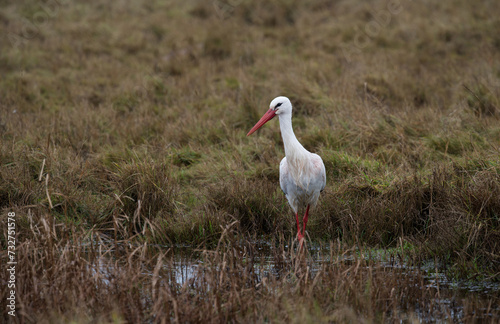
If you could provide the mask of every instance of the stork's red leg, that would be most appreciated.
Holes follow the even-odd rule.
[[[303,235],[305,235],[306,226],[308,219],[308,215],[310,206],[308,205],[306,209],[306,210],[303,220]]]
[[[301,232],[299,220],[298,215],[298,211],[295,216],[296,216],[297,229],[298,233],[299,234],[297,234],[299,241],[303,238],[303,236]]]

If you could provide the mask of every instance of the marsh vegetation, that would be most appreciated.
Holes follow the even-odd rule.
[[[386,1],[171,1],[0,1],[0,100],[0,144],[1,264],[7,259],[7,212],[17,213],[18,316],[13,319],[2,312],[3,319],[20,322],[206,322],[262,322],[451,321],[498,320],[500,265],[500,38],[500,3],[493,1],[402,1],[394,8]],[[284,152],[277,124],[268,126],[249,139],[245,135],[267,108],[271,98],[285,94],[294,104],[293,122],[296,135],[306,148],[323,156],[327,173],[327,186],[308,223],[309,250],[299,258],[293,245],[295,222],[278,183],[278,166]],[[175,281],[175,250],[189,246],[188,261],[195,269],[187,280]],[[487,283],[478,293],[461,298],[453,285]],[[430,282],[429,273],[454,283],[444,290]],[[5,269],[0,271],[2,301],[7,294]],[[264,252],[257,248],[263,241],[267,247]]]

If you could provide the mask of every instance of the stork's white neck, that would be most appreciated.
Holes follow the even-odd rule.
[[[285,155],[287,156],[287,160],[293,160],[309,153],[302,145],[297,139],[294,133],[292,126],[292,117],[291,112],[287,114],[283,114],[279,115],[279,121],[283,143],[284,141]]]

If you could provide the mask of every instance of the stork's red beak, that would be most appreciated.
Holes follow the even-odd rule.
[[[269,109],[261,118],[253,127],[248,133],[247,136],[251,135],[253,133],[263,125],[270,120],[276,116],[276,114],[274,110],[273,109]]]

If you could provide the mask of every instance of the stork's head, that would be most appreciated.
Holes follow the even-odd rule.
[[[291,102],[288,98],[283,96],[279,96],[271,101],[269,110],[267,111],[255,125],[248,133],[247,136],[251,135],[253,133],[263,125],[277,115],[287,114],[291,114],[292,108]]]
[[[282,114],[291,113],[292,109],[292,105],[289,99],[288,98],[283,96],[279,96],[272,100],[270,104],[270,109],[274,110],[275,114],[278,115]]]

